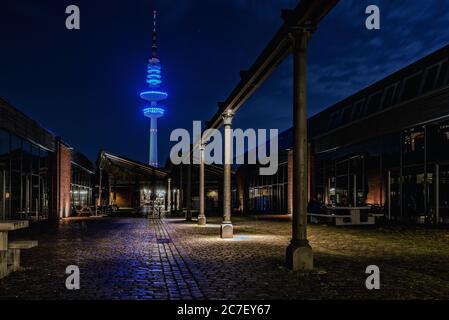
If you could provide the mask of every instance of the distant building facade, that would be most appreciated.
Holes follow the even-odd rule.
[[[189,165],[187,164],[173,165],[168,158],[166,166],[167,171],[171,180],[172,191],[171,200],[171,212],[181,214],[188,209],[187,208],[188,170],[191,170],[191,194],[192,196],[190,206],[193,211],[198,212],[200,204],[200,188],[199,165],[195,164]],[[222,214],[223,198],[223,167],[219,165],[212,164],[208,165],[205,165],[205,184],[204,189],[205,199],[205,213],[209,215],[218,215]]]
[[[137,213],[149,206],[154,200],[164,205],[167,200],[167,175],[166,170],[110,153],[103,151],[98,155],[97,164],[98,188],[100,191],[97,195],[97,205],[102,207],[107,206],[115,206],[122,211],[127,211]]]

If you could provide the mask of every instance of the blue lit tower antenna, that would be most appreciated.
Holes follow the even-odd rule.
[[[150,134],[150,142],[149,163],[151,166],[158,167],[158,163],[157,124],[157,120],[164,115],[165,111],[163,107],[158,104],[168,98],[168,94],[161,89],[162,82],[161,65],[157,55],[157,11],[153,10],[153,28],[152,51],[152,56],[149,61],[147,69],[147,77],[146,81],[150,90],[141,93],[140,97],[150,103],[150,105],[145,107],[143,111],[146,118],[147,116],[151,121]]]

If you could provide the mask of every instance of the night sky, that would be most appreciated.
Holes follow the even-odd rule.
[[[139,97],[138,93],[146,88],[146,64],[151,55],[152,0],[105,1],[81,0],[2,0],[0,14],[0,96],[84,153],[92,160],[96,159],[99,150],[105,150],[144,162],[148,162],[149,120],[143,117],[142,110],[144,103]],[[163,66],[164,87],[169,93],[166,116],[159,120],[159,163],[164,164],[170,149],[169,134],[174,128],[191,128],[193,120],[209,120],[218,109],[217,102],[224,100],[239,80],[239,70],[248,68],[281,25],[280,10],[297,6],[298,0],[159,0],[159,56]],[[435,0],[375,1],[341,0],[335,9],[324,21],[311,40],[309,55],[309,114],[313,115],[355,92],[439,48],[449,43],[449,1]],[[244,106],[236,117],[235,126],[243,128],[277,128],[281,131],[291,127],[292,99],[291,61],[289,58]],[[371,4],[378,4],[381,10],[381,31],[368,31],[365,27],[365,8]],[[81,12],[81,31],[70,31],[65,28],[65,7],[71,4],[79,5]]]

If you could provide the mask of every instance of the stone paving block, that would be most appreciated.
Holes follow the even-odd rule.
[[[342,228],[315,225],[309,227],[310,243],[314,250],[316,271],[308,273],[291,272],[284,266],[285,250],[290,238],[291,223],[287,217],[264,217],[254,218],[234,217],[235,239],[225,240],[220,238],[219,229],[210,225],[200,228],[179,219],[110,219],[78,221],[68,220],[56,225],[39,224],[17,232],[17,237],[37,239],[41,246],[23,253],[23,263],[31,268],[14,273],[0,281],[0,299],[159,299],[268,299],[449,299],[449,261],[448,230],[427,229],[422,227]],[[375,292],[365,289],[365,268],[372,263],[381,268],[381,290]],[[65,268],[71,264],[79,265],[81,273],[81,290],[71,292],[65,288]],[[208,223],[220,225],[220,218],[208,217]]]

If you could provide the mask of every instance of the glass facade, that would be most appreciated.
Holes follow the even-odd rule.
[[[40,218],[44,218],[48,217],[49,209],[49,155],[47,151],[40,147],[5,131],[0,129],[0,219]]]
[[[318,200],[327,199],[327,202],[356,206],[363,204],[366,189],[364,172],[365,160],[364,156],[357,155],[344,159],[333,161],[325,160],[318,165],[315,173],[316,177],[316,190],[319,190],[316,195]]]
[[[394,133],[388,134],[359,143],[315,155],[311,160],[310,175],[310,197],[330,206],[351,207],[371,206],[374,211],[383,213],[387,219],[423,223],[449,223],[449,120],[442,120]],[[288,213],[288,161],[285,157],[280,159],[279,171],[274,176],[260,176],[257,166],[245,166],[240,169],[245,171],[246,194],[245,202],[249,212],[260,213]],[[233,192],[233,202],[237,204],[237,193]]]
[[[370,206],[376,212],[380,211],[390,220],[407,220],[415,222],[449,222],[449,113],[447,107],[449,92],[449,45],[360,91],[312,117],[308,121],[308,136],[312,155],[309,168],[309,200],[315,200],[331,206],[350,207]],[[288,196],[288,166],[285,162],[276,176],[268,177],[260,176],[256,169],[249,168],[246,183],[249,195],[243,198],[251,212],[288,212],[288,205],[292,203]],[[287,150],[293,146],[293,130],[290,129],[279,135],[279,150]]]
[[[449,222],[449,119],[405,130],[400,133],[388,135],[362,143],[317,156],[315,174],[315,187],[314,194],[319,198],[322,194],[325,204],[339,206],[362,206],[367,205],[378,206],[384,213],[386,217],[392,220],[402,220],[416,222]]]
[[[259,167],[248,167],[249,172],[248,183],[248,208],[250,212],[255,212],[286,213],[288,209],[287,207],[288,197],[288,163],[285,158],[283,162],[280,163],[277,173],[271,176],[267,176],[259,175]]]

